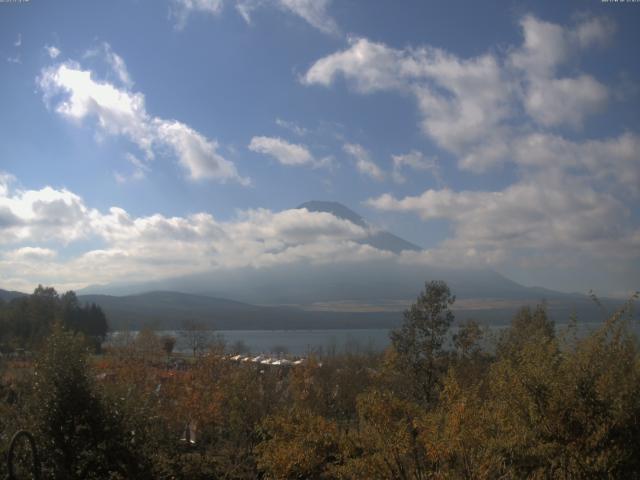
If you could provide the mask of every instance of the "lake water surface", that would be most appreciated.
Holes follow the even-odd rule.
[[[222,338],[230,350],[234,350],[234,346],[242,344],[250,353],[285,353],[304,356],[310,353],[341,353],[345,351],[360,352],[371,350],[378,351],[389,345],[389,329],[329,329],[327,330],[223,330],[207,333],[208,340],[212,342]],[[179,331],[159,331],[157,335],[171,335],[177,339],[175,350],[181,352],[189,352],[188,333]],[[597,328],[601,323],[580,323],[578,327],[578,334],[583,335]],[[488,328],[489,345],[493,337],[506,326],[492,326]],[[109,341],[114,341],[123,332],[112,332]],[[558,332],[566,328],[566,324],[556,324]],[[633,328],[636,334],[640,333],[638,325],[634,323]],[[132,336],[138,332],[130,332]],[[450,330],[455,333],[454,327]]]

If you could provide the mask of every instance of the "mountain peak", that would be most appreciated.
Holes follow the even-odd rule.
[[[301,209],[304,208],[309,211],[330,213],[338,218],[347,220],[364,228],[369,228],[367,222],[359,215],[341,203],[330,201],[308,201],[297,207]],[[385,231],[375,231],[371,230],[367,238],[360,243],[365,243],[379,249],[399,253],[405,250],[420,251],[420,247],[389,232]]]
[[[311,212],[325,212],[330,213],[336,217],[347,220],[359,226],[365,227],[368,225],[363,218],[355,212],[339,202],[312,200],[314,201],[309,201],[302,204],[297,207],[299,209],[306,209]]]

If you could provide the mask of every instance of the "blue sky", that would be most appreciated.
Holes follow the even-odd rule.
[[[571,291],[593,289],[609,294],[625,294],[640,285],[640,64],[637,53],[640,4],[589,2],[392,2],[308,0],[198,0],[85,2],[0,2],[0,230],[0,288],[29,288],[40,282],[72,288],[113,280],[158,278],[211,268],[251,265],[261,269],[280,262],[366,261],[386,253],[368,250],[356,241],[365,233],[329,215],[290,210],[310,199],[338,200],[362,214],[372,222],[426,248],[417,258],[399,255],[398,261],[489,267],[523,283]]]

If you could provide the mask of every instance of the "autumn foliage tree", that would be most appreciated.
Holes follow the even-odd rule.
[[[403,326],[392,333],[392,345],[382,353],[349,353],[312,356],[300,365],[269,365],[231,360],[220,346],[204,355],[173,355],[175,362],[168,362],[160,338],[152,331],[141,332],[135,339],[98,356],[90,356],[83,336],[56,326],[32,372],[28,362],[16,361],[22,370],[5,362],[0,370],[0,449],[5,449],[9,423],[18,422],[32,429],[43,452],[46,478],[141,478],[205,480],[216,478],[239,479],[474,479],[518,478],[547,479],[640,478],[640,346],[635,335],[631,307],[637,296],[602,324],[586,334],[575,320],[565,328],[558,328],[543,305],[518,311],[509,325],[492,338],[477,322],[463,322],[451,333],[453,295],[443,282],[430,282],[406,314]],[[52,292],[43,291],[32,309],[57,305]]]

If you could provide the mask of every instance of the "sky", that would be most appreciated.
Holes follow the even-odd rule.
[[[463,2],[312,0],[114,0],[106,2],[24,0],[0,2],[0,288],[29,290],[39,283],[77,289],[91,284],[158,279],[211,270],[249,266],[259,268],[301,262],[364,262],[391,255],[358,242],[369,233],[364,228],[329,214],[295,208],[308,200],[339,201],[364,216],[374,229],[387,229],[425,249],[392,256],[399,262],[493,269],[520,283],[566,291],[625,296],[640,286],[640,2],[541,1]]]

